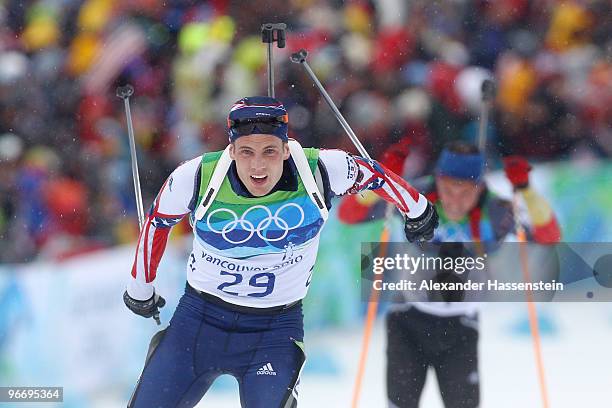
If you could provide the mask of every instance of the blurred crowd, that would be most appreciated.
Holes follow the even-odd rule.
[[[409,178],[428,173],[443,144],[454,139],[476,140],[482,80],[493,77],[498,88],[487,132],[487,152],[492,158],[519,153],[534,161],[599,159],[612,155],[612,12],[609,0],[447,0],[272,0],[268,1],[48,0],[6,0],[0,6],[0,262],[24,262],[40,257],[60,257],[133,240],[138,230],[123,102],[115,96],[116,86],[131,83],[135,89],[131,104],[145,207],[150,204],[165,178],[179,162],[226,146],[225,119],[231,103],[243,96],[267,93],[266,50],[261,41],[261,23],[284,22],[288,25],[286,49],[275,49],[276,95],[289,109],[290,133],[304,145],[354,150],[302,67],[289,62],[289,54],[302,48],[309,50],[308,61],[373,157],[380,157],[390,146],[411,151],[403,175]]]

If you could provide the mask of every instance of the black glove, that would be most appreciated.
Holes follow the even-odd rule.
[[[433,237],[434,231],[438,226],[438,215],[434,206],[428,201],[427,207],[423,214],[414,219],[406,217],[405,222],[405,233],[406,237],[409,242],[422,241],[430,241]]]
[[[160,324],[159,319],[159,309],[165,306],[166,302],[164,298],[154,293],[150,299],[143,301],[138,300],[131,298],[126,290],[123,296],[124,304],[134,313],[143,317],[148,318],[154,317],[156,321]]]

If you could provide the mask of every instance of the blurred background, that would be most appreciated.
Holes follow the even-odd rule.
[[[289,62],[288,54],[306,47],[312,67],[374,159],[394,144],[411,150],[402,175],[409,181],[429,173],[443,145],[450,140],[476,140],[481,81],[491,76],[499,87],[487,135],[491,188],[508,196],[511,185],[496,175],[501,156],[519,153],[535,164],[533,184],[552,203],[567,242],[609,242],[612,238],[612,7],[608,0],[447,0],[271,0],[266,2],[157,0],[5,0],[0,3],[0,385],[64,385],[66,406],[125,406],[142,365],[154,324],[129,314],[120,300],[131,265],[138,229],[123,104],[115,95],[117,85],[133,84],[132,110],[145,208],[150,204],[166,177],[180,162],[226,146],[225,119],[231,103],[243,96],[266,93],[266,52],[259,33],[262,22],[285,22],[288,26],[286,49],[275,49],[276,94],[289,110],[291,136],[307,146],[355,150],[302,68]],[[304,372],[303,405],[349,406],[366,304],[359,299],[359,242],[379,239],[381,221],[349,227],[331,218],[322,240],[316,274],[306,301],[307,349],[309,358]],[[599,353],[612,339],[612,306],[602,305],[541,305],[544,356],[548,369],[552,407],[603,406],[605,388],[612,386],[610,356]],[[490,306],[483,311],[482,347],[483,407],[540,406],[525,304]],[[190,248],[188,223],[175,227],[156,286],[170,300],[161,317],[167,323],[184,285],[186,256]],[[375,329],[362,406],[384,407],[384,339],[380,323]],[[234,380],[222,377],[206,397],[213,406],[239,406]],[[430,380],[423,407],[441,406]]]

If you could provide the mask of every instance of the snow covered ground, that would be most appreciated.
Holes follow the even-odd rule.
[[[609,350],[612,343],[612,304],[596,304],[560,303],[538,305],[544,365],[551,408],[600,407],[609,406],[612,402],[612,355]],[[482,387],[482,407],[508,408],[542,406],[527,316],[527,304],[487,304],[481,314],[480,364]],[[343,330],[307,332],[306,344],[309,357],[302,379],[300,407],[349,407],[361,343],[362,327]],[[374,330],[359,407],[385,407],[384,370],[384,328],[380,320]],[[237,384],[230,376],[219,379],[197,407],[239,408]],[[434,375],[430,371],[421,405],[424,408],[442,407]]]
[[[133,260],[133,249],[127,246],[61,263],[38,263],[0,272],[0,385],[61,385],[65,387],[63,408],[102,408],[125,407],[141,369],[149,339],[159,328],[150,321],[127,312],[121,300],[125,280],[123,275]],[[550,303],[538,305],[545,372],[551,408],[611,407],[612,397],[612,303]],[[306,332],[305,344],[308,357],[301,382],[300,408],[349,407],[355,378],[363,329],[360,322],[331,329],[313,329],[323,319],[312,319],[312,315],[333,307],[342,312],[340,321],[356,322],[360,302],[348,292],[341,297],[337,295],[338,282],[345,284],[349,279],[336,274],[318,277],[328,279],[320,291],[307,311],[306,320],[313,322]],[[485,304],[481,313],[480,361],[482,390],[482,408],[524,407],[542,407],[527,316],[527,304]],[[385,337],[381,318],[374,330],[359,407],[385,407]],[[236,381],[230,377],[221,377],[198,406],[220,408],[239,407]],[[184,274],[168,272],[158,276],[160,292],[167,296],[168,306],[162,310],[162,321],[167,324],[184,286]],[[434,375],[430,374],[422,401],[422,408],[441,407]],[[179,249],[169,248],[164,259],[163,271],[179,271],[184,265],[184,257]],[[331,304],[322,300],[332,298],[339,301]]]

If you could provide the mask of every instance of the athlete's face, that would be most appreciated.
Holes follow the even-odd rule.
[[[284,160],[288,159],[290,154],[288,144],[283,142],[280,138],[272,135],[258,134],[239,137],[235,142],[230,145],[230,156],[236,163],[237,172],[240,179],[253,196],[260,197],[269,193],[281,178],[283,171],[283,164]]]
[[[475,207],[483,188],[482,183],[476,183],[460,179],[443,176],[436,176],[436,183],[437,189],[442,206],[447,217],[452,221],[459,221],[468,214],[471,209]]]

